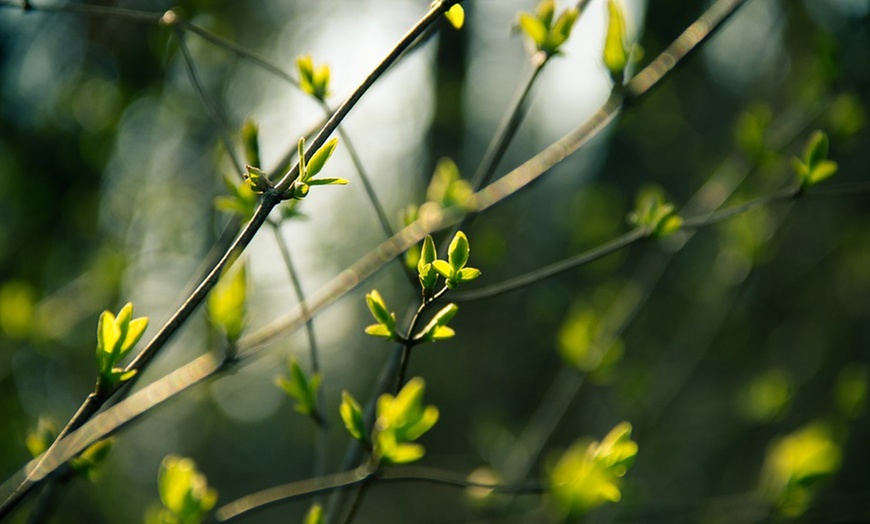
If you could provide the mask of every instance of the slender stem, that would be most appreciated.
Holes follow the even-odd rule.
[[[593,262],[642,240],[647,237],[647,233],[639,228],[630,231],[602,245],[591,250],[571,257],[497,284],[466,292],[456,294],[453,298],[456,302],[468,302],[497,296],[526,287],[580,266]]]
[[[399,372],[398,371],[395,390],[396,394],[400,391],[404,384],[411,353],[413,347],[421,342],[420,340],[415,337],[415,333],[424,312],[430,308],[433,304],[448,292],[449,288],[445,286],[430,298],[423,301],[416,311],[413,317],[404,340]]]
[[[137,10],[97,5],[68,3],[37,5],[29,0],[20,1],[14,0],[1,0],[0,7],[10,7],[35,12],[60,12],[82,14],[99,17],[116,18],[132,21],[158,23],[164,14]]]
[[[361,507],[366,494],[370,488],[372,483],[372,478],[370,477],[363,481],[355,492],[348,512],[342,522],[344,524],[350,524],[353,520]]]
[[[235,54],[240,57],[248,60],[257,66],[277,76],[298,88],[300,83],[291,75],[284,70],[276,66],[263,57],[241,46],[234,42],[213,33],[202,27],[182,19],[179,23],[184,29],[194,33],[210,43],[227,50]]]
[[[317,425],[317,435],[315,439],[315,457],[313,469],[315,476],[323,475],[326,470],[328,450],[328,420],[321,407],[325,404],[325,397],[322,385],[317,391],[317,408],[312,417]],[[292,261],[289,248],[281,232],[279,224],[269,221],[271,226],[283,260],[290,276],[291,282],[300,305],[305,304],[305,294],[298,274]],[[307,311],[308,320],[304,323],[309,346],[311,364],[313,373],[320,373],[318,344],[313,324],[313,319]]]
[[[373,475],[373,471],[366,467],[363,467],[330,475],[325,475],[310,479],[277,486],[250,494],[222,506],[215,511],[215,518],[220,522],[227,522],[277,504],[308,496],[326,493],[344,487],[352,486],[364,482]]]
[[[225,122],[217,106],[211,102],[211,98],[201,80],[191,53],[186,43],[183,26],[176,23],[171,26],[179,47],[185,68],[195,92],[204,108],[217,129],[218,134],[226,150],[232,161],[233,166],[240,178],[244,173],[241,162],[236,152]]]

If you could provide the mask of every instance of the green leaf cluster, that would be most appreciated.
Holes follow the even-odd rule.
[[[329,94],[330,71],[329,66],[325,64],[315,67],[312,57],[309,55],[299,56],[296,60],[296,64],[300,79],[300,86],[303,91],[308,94],[319,100],[324,101]]]
[[[379,397],[376,408],[376,420],[371,439],[367,437],[362,411],[358,402],[347,391],[343,392],[340,413],[342,420],[352,437],[371,448],[373,463],[401,464],[412,462],[421,458],[425,453],[424,447],[414,442],[433,427],[440,415],[437,406],[423,406],[423,396],[425,389],[425,382],[421,377],[415,377],[408,382],[395,397],[390,394],[384,394]]]
[[[247,297],[247,270],[243,263],[237,267],[226,270],[221,276],[219,281],[209,295],[207,305],[207,317],[210,324],[224,333],[229,343],[235,343],[240,337],[246,325]]]
[[[804,153],[802,158],[793,158],[793,167],[798,176],[800,187],[805,188],[813,186],[835,174],[838,168],[837,162],[827,159],[829,146],[827,135],[822,130],[815,130],[805,145]]]
[[[472,187],[468,181],[462,178],[458,167],[453,160],[445,157],[440,159],[437,164],[427,189],[426,196],[427,201],[436,203],[443,209],[455,206],[465,208],[468,204],[473,193]]]
[[[217,494],[215,490],[208,487],[206,477],[197,470],[195,463],[192,459],[170,455],[162,461],[158,475],[158,487],[160,499],[163,506],[158,515],[156,521],[161,524],[200,524],[206,515],[214,506],[217,500]]]
[[[96,442],[88,447],[80,454],[69,462],[70,466],[78,475],[90,479],[94,478],[96,470],[104,461],[114,443],[114,438],[108,438]],[[25,439],[25,444],[32,457],[36,458],[45,452],[57,438],[59,434],[57,425],[52,419],[46,416],[40,416],[36,427],[28,433]]]
[[[365,333],[370,335],[384,338],[388,340],[400,340],[402,337],[396,332],[396,315],[388,309],[383,299],[377,290],[373,290],[366,295],[366,302],[371,313],[377,323],[370,325],[365,328]]]
[[[621,422],[614,427],[601,442],[591,442],[580,440],[569,448],[556,463],[550,474],[550,491],[557,509],[564,515],[580,515],[608,502],[618,502],[621,498],[620,484],[623,477],[633,462],[638,450],[637,443],[631,440],[631,425],[627,422]]]
[[[479,269],[471,267],[466,267],[470,253],[470,249],[468,240],[466,236],[462,231],[458,231],[455,235],[448,248],[448,260],[434,260],[429,263],[434,270],[440,275],[445,278],[445,282],[448,288],[452,289],[456,288],[459,284],[473,280],[479,277],[481,273]]]
[[[228,177],[224,177],[224,182],[229,194],[216,197],[213,203],[218,210],[239,214],[245,220],[249,220],[255,212],[258,201],[257,193],[253,190],[251,185],[247,180],[237,185],[233,180]]]
[[[322,375],[319,373],[315,373],[309,378],[301,368],[295,358],[291,358],[289,362],[289,373],[287,377],[278,377],[275,382],[277,386],[284,390],[291,398],[295,399],[297,403],[294,408],[298,412],[315,419],[319,418],[319,412],[317,402],[317,396],[322,380]]]
[[[439,417],[438,407],[430,405],[424,407],[422,401],[426,383],[421,377],[415,377],[409,381],[396,396],[384,394],[379,397],[377,404],[377,417],[373,434],[374,455],[385,463],[398,464],[412,462],[421,458],[425,452],[423,446],[414,442],[433,427]]]
[[[577,8],[570,8],[563,11],[558,18],[555,18],[555,10],[556,4],[555,0],[544,0],[539,4],[535,13],[520,13],[517,24],[519,28],[529,39],[535,50],[543,52],[549,57],[559,53],[560,48],[569,37],[572,29],[579,15]]]
[[[305,151],[305,140],[302,136],[297,143],[299,166],[299,177],[294,183],[291,189],[289,198],[300,200],[304,199],[310,191],[310,186],[323,185],[344,185],[348,184],[348,180],[341,178],[314,178],[323,168],[333,153],[338,143],[338,138],[334,138],[326,142],[310,159],[306,158]]]
[[[774,441],[768,448],[762,469],[759,489],[763,497],[775,506],[781,514],[790,517],[797,517],[803,514],[809,506],[815,489],[822,480],[830,476],[839,469],[842,458],[841,446],[835,441],[832,429],[824,423],[815,421],[796,431]]]
[[[627,216],[629,223],[642,229],[646,235],[656,238],[663,238],[679,230],[682,225],[682,219],[675,211],[674,205],[666,201],[661,191],[656,188],[647,188],[638,194],[635,210]]]
[[[135,374],[137,370],[124,371],[124,369],[116,366],[132,349],[141,338],[148,324],[148,317],[133,318],[133,303],[127,303],[116,316],[108,310],[103,312],[98,320],[96,357],[100,380],[110,384],[114,384],[128,380]]]

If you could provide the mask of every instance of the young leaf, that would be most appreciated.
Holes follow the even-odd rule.
[[[306,171],[306,181],[317,175],[323,168],[333,153],[337,146],[338,142],[338,138],[333,138],[325,143],[308,161]]]
[[[452,26],[457,30],[462,28],[464,24],[465,16],[464,10],[461,4],[454,4],[445,14],[445,16]]]
[[[437,259],[437,253],[432,235],[427,235],[423,243],[417,265],[418,277],[425,298],[429,298],[433,295],[438,276],[437,271],[433,268],[432,263]]]
[[[218,283],[211,292],[208,298],[207,309],[209,323],[224,333],[228,341],[235,342],[239,339],[246,323],[247,281],[246,267],[242,264],[237,268],[226,271],[222,274]]]
[[[346,179],[340,178],[319,178],[315,179],[309,179],[307,186],[330,185],[346,185],[350,182]]]
[[[347,391],[342,391],[342,402],[340,406],[340,415],[345,426],[353,438],[363,443],[368,442],[362,410],[359,404]]]
[[[304,415],[312,417],[317,417],[317,394],[321,381],[321,375],[318,373],[313,374],[309,380],[299,365],[295,358],[291,358],[289,364],[289,377],[277,377],[276,384],[284,390],[289,396],[297,401],[294,409]]]
[[[303,524],[324,524],[323,508],[321,504],[318,503],[311,506],[304,519]]]
[[[297,143],[297,153],[299,165],[299,173],[298,182],[305,183],[307,182],[309,177],[308,173],[307,160],[305,154],[305,138],[301,136]]]
[[[374,436],[374,454],[385,462],[396,464],[411,462],[422,457],[425,451],[421,445],[411,443],[432,428],[439,418],[438,408],[434,406],[423,406],[422,399],[426,384],[421,377],[415,377],[409,381],[395,397],[389,394],[382,394],[377,403],[377,418]]]
[[[261,166],[258,137],[259,127],[252,119],[246,119],[241,128],[241,135],[246,162],[252,166]]]
[[[448,249],[448,263],[453,268],[454,273],[459,272],[464,267],[468,260],[469,256],[469,244],[466,236],[462,231],[458,231],[451,242]]]
[[[415,338],[430,341],[435,341],[450,338],[455,335],[454,331],[445,325],[454,317],[458,310],[458,305],[451,303],[440,310],[422,330]]]
[[[628,47],[626,43],[626,23],[622,7],[617,0],[608,0],[608,24],[603,55],[603,60],[611,75],[615,83],[621,84],[623,79],[624,71],[628,61]]]
[[[101,379],[113,383],[126,381],[135,374],[134,370],[127,372],[115,367],[132,349],[141,338],[148,324],[147,316],[133,319],[133,303],[127,303],[120,311],[117,317],[109,311],[104,311],[98,320],[96,357],[98,369]]]
[[[320,100],[324,100],[329,94],[330,68],[326,65],[315,67],[311,55],[297,57],[296,64],[300,79],[300,88],[306,93]]]
[[[217,501],[217,494],[215,490],[208,487],[206,477],[198,471],[192,459],[169,455],[162,461],[158,475],[158,486],[160,499],[164,506],[166,516],[163,522],[176,522],[186,524],[197,524],[201,522]]]
[[[453,268],[447,261],[439,260],[435,260],[432,264],[432,266],[438,274],[449,280],[453,278],[455,272]]]
[[[620,483],[637,452],[637,444],[630,439],[631,433],[631,425],[625,422],[619,424],[600,442],[589,442],[584,439],[578,440],[560,458],[550,474],[550,489],[557,506],[566,516],[578,516],[608,502],[618,502],[621,498]]]
[[[377,290],[374,290],[366,295],[366,302],[373,316],[378,323],[385,326],[391,332],[395,332],[395,315],[388,310],[386,305],[381,296]]]
[[[536,49],[540,49],[543,47],[547,37],[548,29],[544,24],[537,16],[527,13],[520,13],[518,20],[518,27],[530,38]]]
[[[244,176],[250,190],[257,194],[261,194],[274,187],[274,185],[265,172],[256,167],[251,165],[246,165],[246,172]]]

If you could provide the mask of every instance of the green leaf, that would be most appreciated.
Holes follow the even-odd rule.
[[[364,330],[366,334],[373,336],[380,337],[384,338],[388,340],[393,340],[395,337],[395,332],[385,325],[383,324],[374,324],[367,326]]]
[[[251,165],[246,165],[246,172],[244,176],[250,190],[257,194],[261,194],[275,186],[268,177],[267,173],[256,167]]]
[[[299,78],[300,88],[306,93],[320,100],[324,100],[329,94],[330,68],[326,65],[315,67],[312,57],[308,55],[297,57],[296,62]]]
[[[624,422],[619,424],[599,443],[581,439],[574,443],[559,459],[550,473],[550,489],[557,507],[567,516],[578,516],[606,503],[619,501],[621,497],[620,484],[623,477],[637,452],[637,444],[630,440],[631,426]]]
[[[325,143],[311,158],[308,162],[306,170],[306,181],[315,176],[321,171],[333,153],[337,146],[338,142],[338,138],[333,138]]]
[[[363,443],[367,443],[366,431],[363,417],[362,410],[359,404],[347,391],[342,391],[342,402],[340,406],[340,416],[351,436],[355,439]]]
[[[579,13],[576,8],[569,8],[562,12],[550,31],[547,40],[547,45],[555,54],[569,37],[573,27],[579,15]]]
[[[445,16],[452,26],[457,30],[462,28],[464,24],[465,16],[464,10],[461,4],[454,4],[446,13],[445,11]]]
[[[401,443],[384,450],[383,458],[385,462],[392,464],[403,464],[417,461],[425,455],[425,449],[422,445],[410,443]]]
[[[199,473],[193,460],[172,455],[169,455],[162,461],[158,475],[158,488],[161,501],[166,509],[182,523],[199,523],[215,504],[217,500],[217,492],[209,488],[205,476]]]
[[[536,14],[538,18],[548,31],[552,26],[552,22],[555,12],[556,4],[555,0],[544,0],[539,3]]]
[[[453,329],[442,329],[455,315],[458,310],[458,305],[451,303],[441,309],[421,331],[417,337],[425,340],[432,341],[439,339],[451,338],[454,334]]]
[[[481,271],[476,268],[469,268],[467,267],[460,270],[457,275],[457,280],[464,282],[476,279],[481,275]]]
[[[247,272],[245,267],[242,263],[238,268],[225,270],[220,279],[209,295],[207,305],[208,320],[211,325],[224,333],[228,341],[235,342],[240,338],[246,324],[247,300]]]
[[[838,165],[835,161],[827,160],[823,160],[814,165],[808,176],[808,181],[810,185],[814,185],[834,175],[838,169]]]
[[[520,13],[518,20],[518,26],[530,39],[536,48],[541,49],[544,45],[547,39],[548,29],[538,17],[528,13]]]
[[[621,84],[624,73],[628,60],[628,48],[626,44],[626,26],[624,14],[621,6],[617,0],[608,0],[608,10],[609,18],[603,54],[603,60],[611,75],[617,84]]]
[[[828,155],[829,145],[828,139],[825,133],[820,130],[815,130],[807,141],[804,152],[804,163],[812,169],[818,163],[826,159]]]
[[[454,274],[454,270],[452,266],[446,261],[440,260],[436,260],[432,263],[432,267],[442,276],[446,279],[452,279]]]
[[[381,296],[377,290],[374,290],[366,295],[366,302],[373,316],[378,323],[384,325],[392,332],[395,330],[395,316],[388,310],[386,305]]]
[[[89,479],[93,479],[97,469],[104,461],[114,444],[114,438],[108,438],[96,442],[88,447],[77,457],[70,461],[71,468],[78,474]]]
[[[117,317],[109,311],[104,311],[99,318],[97,330],[97,343],[96,354],[97,366],[100,376],[111,383],[116,383],[131,377],[134,372],[124,372],[115,367],[130,351],[141,338],[148,324],[147,317],[132,319],[133,311],[133,303],[127,303],[119,312]]]
[[[246,119],[241,128],[241,135],[246,162],[252,166],[260,166],[261,162],[260,158],[258,137],[259,131],[258,125],[252,119]]]
[[[297,143],[297,153],[299,165],[299,173],[298,182],[305,183],[308,181],[309,175],[309,171],[307,165],[307,160],[305,154],[305,138],[301,136]]]
[[[292,398],[297,401],[294,409],[301,414],[312,417],[316,417],[318,412],[317,407],[317,394],[321,381],[322,376],[318,373],[313,374],[310,381],[301,368],[295,358],[291,358],[289,362],[289,377],[278,377],[275,382],[280,387]]]
[[[431,235],[427,235],[422,246],[419,259],[417,263],[418,278],[425,297],[429,298],[432,294],[437,281],[438,275],[437,271],[433,268],[432,264],[437,258],[437,253],[434,241]]]
[[[307,185],[311,186],[326,185],[346,185],[350,182],[346,179],[340,178],[318,178],[316,179],[309,179]]]
[[[323,508],[321,504],[318,503],[311,506],[304,519],[303,524],[324,524]]]
[[[389,394],[384,394],[379,397],[377,404],[377,419],[374,436],[374,454],[385,462],[396,464],[411,462],[420,459],[426,452],[422,446],[411,443],[432,428],[439,418],[438,409],[434,406],[423,407],[422,399],[426,384],[421,377],[415,377],[410,380],[395,397]]]
[[[448,250],[448,263],[453,268],[454,273],[459,272],[464,267],[468,260],[470,251],[469,246],[468,239],[462,231],[457,231],[457,232],[450,244]]]

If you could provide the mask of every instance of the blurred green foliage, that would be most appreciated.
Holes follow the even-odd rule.
[[[465,304],[450,324],[458,334],[437,351],[414,354],[411,374],[425,376],[427,400],[438,406],[438,430],[425,434],[426,464],[464,472],[480,469],[496,480],[526,456],[532,472],[545,471],[547,451],[568,448],[580,435],[602,435],[625,419],[640,450],[629,473],[598,467],[594,446],[573,447],[550,471],[576,473],[576,462],[608,478],[614,488],[604,494],[576,489],[559,500],[564,513],[620,498],[594,510],[601,520],[731,521],[744,511],[760,520],[774,513],[820,521],[862,520],[868,516],[866,465],[870,459],[867,395],[870,358],[870,206],[866,193],[870,95],[870,8],[860,1],[753,1],[657,91],[629,110],[601,137],[529,190],[475,220],[466,230],[474,245],[474,262],[493,284],[590,249],[630,229],[625,218],[641,188],[655,183],[669,198],[646,200],[636,217],[660,237],[501,297]],[[0,473],[7,479],[49,440],[27,435],[45,416],[66,421],[94,386],[94,327],[104,310],[116,311],[130,299],[152,319],[167,319],[228,221],[212,204],[248,217],[258,201],[220,145],[224,130],[247,163],[266,173],[322,115],[305,94],[283,99],[292,88],[264,73],[250,60],[185,32],[211,106],[204,106],[186,74],[174,29],[127,18],[20,9],[3,2],[0,9]],[[287,337],[259,363],[220,380],[234,388],[222,397],[218,384],[201,387],[122,432],[91,483],[71,483],[52,511],[51,522],[135,522],[160,494],[169,513],[202,516],[218,491],[223,502],[310,472],[311,428],[287,413],[314,409],[315,390],[322,389],[325,413],[340,412],[356,438],[368,438],[360,406],[342,400],[341,390],[369,391],[383,361],[382,342],[358,335],[370,319],[353,293],[344,305],[314,320],[325,351],[322,379],[290,374],[290,400],[270,383],[289,352],[306,364],[303,337]],[[465,74],[441,85],[423,53],[426,86],[410,109],[392,107],[408,89],[383,80],[388,102],[371,92],[372,111],[347,124],[394,215],[412,203],[411,216],[467,201],[471,189],[459,173],[472,173],[506,101],[502,88],[520,83],[527,58],[521,37],[506,36],[519,12],[535,12],[533,2],[464,2]],[[361,40],[364,26],[397,40],[425,6],[418,2],[318,3],[180,1],[180,15],[294,73],[294,57],[309,53],[330,63],[328,79],[311,64],[311,94],[342,98],[389,45]],[[550,13],[545,35],[526,21],[536,48],[561,54],[538,82],[536,98],[497,173],[526,159],[583,119],[579,96],[547,90],[580,69],[584,17],[557,30]],[[304,202],[314,219],[285,230],[295,251],[316,260],[303,283],[311,291],[379,241],[377,222],[360,200]],[[398,522],[476,517],[495,521],[539,517],[539,499],[517,496],[467,506],[454,490],[392,484],[372,491],[358,522]],[[246,270],[252,299],[246,317],[233,305],[219,324],[232,339],[246,323],[275,318],[295,304],[277,254],[261,245]],[[701,13],[705,1],[658,0],[626,24],[652,58]],[[793,184],[795,157],[806,193],[794,202],[756,209],[697,232],[671,228],[667,220],[743,203]],[[154,378],[215,345],[200,314],[155,363]],[[550,388],[567,362],[576,389],[539,452],[527,444],[544,417],[539,407],[556,405]],[[419,302],[420,289],[387,270],[374,283],[391,301],[376,325],[396,326],[393,314]],[[435,421],[417,401],[415,424],[384,422],[377,445],[388,448],[399,430],[419,436]],[[250,522],[302,521],[310,505],[300,502],[253,516]],[[445,122],[444,100],[450,100],[451,134],[411,133],[405,121]],[[348,435],[334,423],[329,442],[329,471],[338,470]],[[406,136],[416,154],[404,159],[380,154],[403,145],[384,137],[389,129]],[[158,0],[103,3],[160,15],[170,4]],[[328,169],[354,181],[342,143]],[[172,453],[193,457],[209,474],[208,485],[187,458],[159,466]],[[593,0],[597,12],[603,45],[607,5]],[[345,54],[365,71],[340,66],[335,54]],[[252,113],[260,128],[238,133]],[[594,62],[607,80],[600,46]],[[545,100],[558,100],[560,110],[548,112]],[[821,198],[829,187],[853,189]],[[313,49],[318,34],[333,44]],[[622,55],[632,53],[622,35]]]

